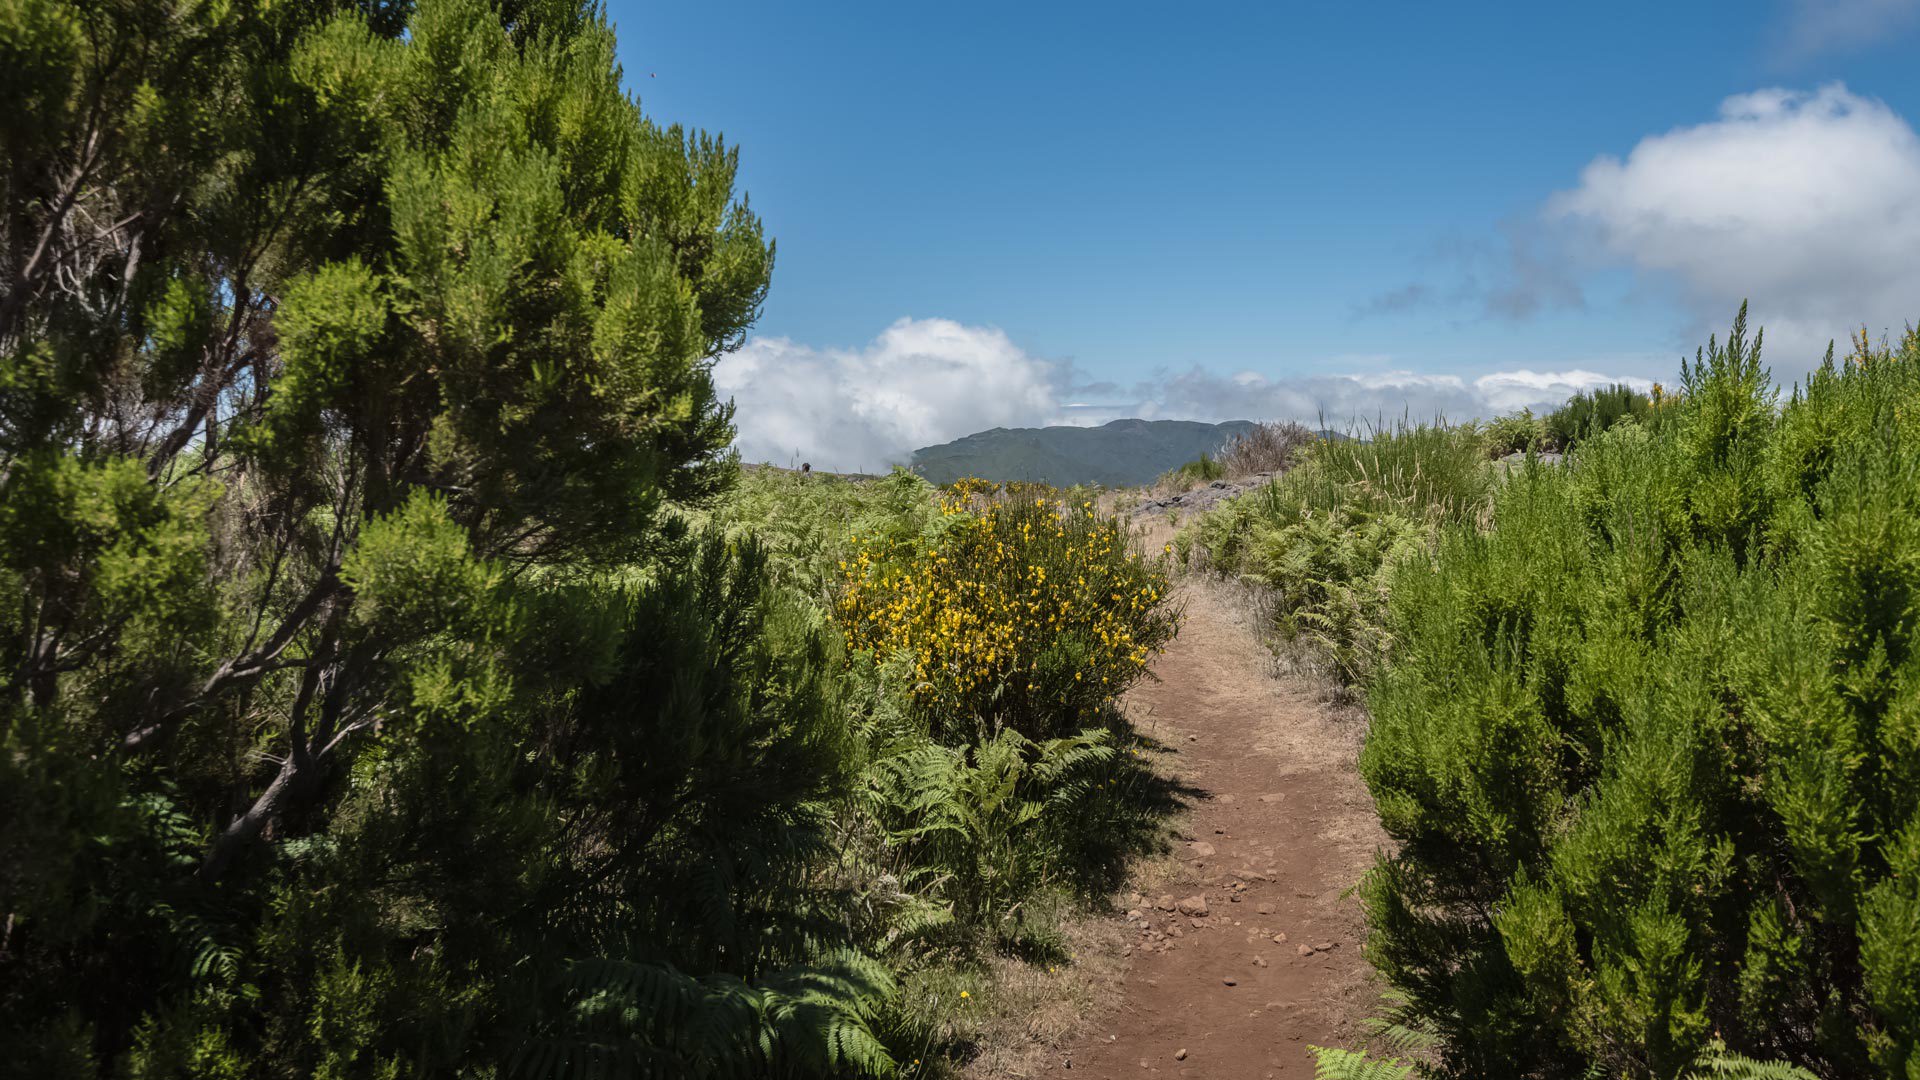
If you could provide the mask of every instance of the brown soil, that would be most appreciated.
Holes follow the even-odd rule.
[[[1023,1073],[1095,1077],[1311,1077],[1314,1070],[1308,1044],[1357,1046],[1364,1034],[1359,1021],[1380,1011],[1379,988],[1360,952],[1363,928],[1358,902],[1349,892],[1385,840],[1354,764],[1361,724],[1330,707],[1324,686],[1278,673],[1247,597],[1229,585],[1194,577],[1179,587],[1186,614],[1179,636],[1155,667],[1160,681],[1133,690],[1128,701],[1139,728],[1166,742],[1175,778],[1201,790],[1170,861],[1144,867],[1132,895],[1122,895],[1124,952],[1130,960],[1117,1007]]]

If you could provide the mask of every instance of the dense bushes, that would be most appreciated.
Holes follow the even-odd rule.
[[[883,962],[903,988],[874,1021],[890,1046],[911,1046],[922,1057],[960,1051],[996,994],[982,961],[997,951],[1064,968],[1060,922],[1080,904],[1117,888],[1129,858],[1158,842],[1172,795],[1146,766],[1145,745],[1114,705],[1175,629],[1163,569],[1134,551],[1119,521],[1096,514],[1090,500],[1045,488],[963,481],[939,493],[906,471],[871,481],[753,469],[710,513],[731,537],[763,537],[781,580],[809,600],[809,624],[836,627],[851,649],[835,667],[847,719],[845,767],[854,775],[854,794],[830,808],[839,846],[831,875],[854,899],[857,944]]]
[[[622,89],[600,8],[574,0],[194,4],[43,1],[0,6],[0,75],[12,113],[0,137],[0,533],[0,998],[0,1043],[8,1071],[35,1076],[841,1076],[883,1072],[935,1043],[908,1023],[899,987],[921,955],[1021,936],[1022,905],[1064,873],[1001,882],[999,852],[1109,852],[1132,818],[1117,796],[1135,748],[1092,696],[1078,701],[1063,742],[1003,734],[935,743],[893,656],[846,652],[831,610],[849,512],[900,536],[965,530],[909,478],[800,513],[755,489],[715,507],[734,479],[729,406],[714,397],[709,366],[750,327],[767,286],[773,250],[734,189],[735,153],[716,139],[651,124]],[[968,859],[997,889],[963,906],[954,882]],[[1110,558],[1079,550],[1048,569],[1099,577]],[[990,805],[1013,819],[954,836]]]
[[[1486,422],[1481,428],[1486,444],[1488,456],[1498,458],[1531,450],[1543,450],[1556,445],[1552,440],[1547,419],[1535,415],[1530,408],[1496,417]]]
[[[1320,648],[1347,680],[1357,680],[1386,649],[1385,609],[1391,572],[1402,559],[1426,551],[1431,537],[1444,521],[1480,521],[1488,508],[1493,482],[1478,431],[1470,428],[1411,426],[1377,433],[1371,439],[1330,440],[1313,444],[1300,465],[1263,487],[1222,505],[1196,522],[1179,540],[1184,552],[1203,551],[1211,565],[1272,589],[1279,629],[1286,637],[1303,639]]]
[[[1492,529],[1449,526],[1434,560],[1408,560],[1394,582],[1388,627],[1396,648],[1369,690],[1374,720],[1361,765],[1398,850],[1368,878],[1369,957],[1408,998],[1410,1015],[1445,1034],[1445,1064],[1464,1075],[1676,1077],[1718,1036],[1736,1052],[1797,1063],[1824,1077],[1914,1076],[1920,1061],[1920,661],[1914,651],[1920,572],[1920,338],[1821,367],[1779,409],[1753,343],[1741,325],[1685,372],[1683,398],[1659,425],[1619,424],[1581,442],[1571,470],[1525,467],[1499,492]]]
[[[1200,457],[1175,468],[1162,475],[1155,486],[1178,490],[1184,490],[1222,478],[1227,474],[1226,465],[1203,452]]]
[[[1624,383],[1578,393],[1545,418],[1545,427],[1554,445],[1564,450],[1570,448],[1583,439],[1600,434],[1623,422],[1646,423],[1652,410],[1652,402],[1649,396]]]

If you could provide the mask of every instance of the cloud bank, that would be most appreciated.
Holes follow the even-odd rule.
[[[1775,355],[1784,369],[1805,370],[1826,342],[1864,324],[1877,335],[1920,313],[1920,136],[1886,105],[1833,84],[1811,93],[1771,88],[1726,99],[1714,121],[1643,138],[1623,160],[1603,155],[1583,170],[1578,186],[1550,199],[1545,217],[1577,229],[1607,257],[1677,282],[1689,309],[1708,326],[1723,326],[1743,298],[1750,298],[1772,341],[1806,355]]]
[[[990,428],[1097,424],[1116,418],[1295,420],[1340,428],[1403,419],[1470,419],[1524,408],[1552,408],[1577,391],[1624,380],[1645,388],[1646,382],[1586,370],[1497,372],[1472,378],[1405,371],[1274,376],[1252,371],[1224,375],[1196,368],[1125,387],[1078,383],[1071,365],[1037,357],[1018,347],[1002,330],[941,319],[900,319],[861,349],[821,349],[780,338],[756,338],[715,365],[716,388],[736,402],[737,447],[745,460],[844,471],[877,471],[907,460],[913,450]],[[1091,394],[1107,404],[1085,404]]]
[[[1579,391],[1625,382],[1645,391],[1651,381],[1579,369],[1558,372],[1523,370],[1496,372],[1475,377],[1397,371],[1360,374],[1323,374],[1290,378],[1243,372],[1227,377],[1196,368],[1151,387],[1155,398],[1142,404],[1141,416],[1166,418],[1290,420],[1341,430],[1441,418],[1455,421],[1487,417],[1520,409],[1551,410]]]
[[[912,450],[997,426],[1029,426],[1059,411],[1055,366],[1025,353],[997,328],[966,326],[948,319],[899,319],[866,346],[853,350],[815,348],[783,338],[754,338],[714,366],[717,391],[736,402],[737,447],[745,460],[797,465],[802,462],[837,471],[876,470],[904,460]]]

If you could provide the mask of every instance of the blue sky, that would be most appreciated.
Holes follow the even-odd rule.
[[[1723,325],[1743,295],[1803,353],[1850,322],[1897,326],[1912,313],[1812,303],[1796,285],[1796,251],[1774,251],[1746,290],[1706,254],[1661,249],[1690,226],[1722,239],[1717,206],[1687,188],[1733,160],[1732,188],[1865,140],[1885,156],[1865,182],[1817,170],[1794,187],[1735,192],[1735,217],[1786,215],[1745,231],[1805,248],[1793,206],[1823,205],[1840,185],[1837,226],[1904,230],[1920,206],[1902,134],[1920,114],[1920,82],[1911,69],[1920,5],[1909,0],[1587,5],[920,4],[614,3],[627,79],[651,117],[720,132],[742,148],[742,185],[780,246],[773,291],[748,354],[722,373],[741,404],[743,450],[808,452],[851,424],[887,427],[866,445],[823,446],[824,456],[898,457],[898,445],[988,420],[1042,421],[1089,401],[1150,415],[1216,414],[1237,403],[1231,387],[1255,388],[1246,407],[1297,412],[1325,378],[1407,387],[1405,409],[1473,411],[1472,403],[1422,392],[1512,371],[1668,378],[1704,328]],[[792,408],[782,369],[866,380],[865,401],[818,401],[760,433],[748,406]],[[956,406],[971,371],[978,393],[1010,379],[1016,404],[1000,411]],[[1588,166],[1607,155],[1631,162],[1623,175],[1588,181]],[[1700,138],[1670,147],[1661,136],[1698,127]],[[1352,407],[1392,410],[1392,392]],[[1691,212],[1680,230],[1645,226]],[[1783,371],[1815,358],[1775,356]]]

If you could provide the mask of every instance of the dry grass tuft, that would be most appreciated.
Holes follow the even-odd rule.
[[[1222,450],[1218,459],[1229,477],[1240,477],[1263,473],[1281,473],[1294,465],[1306,449],[1319,439],[1315,433],[1300,423],[1288,421],[1262,423],[1251,431],[1234,439]]]
[[[1105,914],[1089,914],[1060,927],[1069,958],[1065,964],[1045,965],[1005,956],[989,960],[986,987],[973,1018],[972,1047],[974,1055],[961,1072],[967,1078],[1027,1078],[1046,1075],[1059,1068],[1062,1050],[1109,1015],[1123,997],[1123,980],[1129,967],[1126,924]]]

